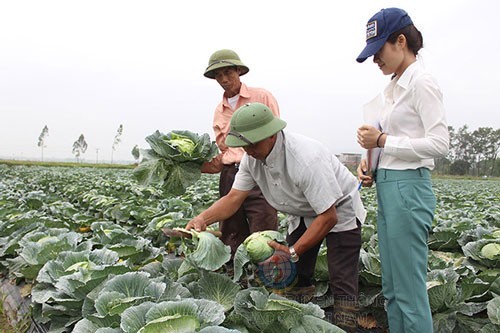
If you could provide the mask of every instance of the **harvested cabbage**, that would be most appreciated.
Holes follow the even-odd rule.
[[[243,272],[243,268],[247,263],[251,262],[255,264],[259,263],[267,259],[273,255],[274,249],[268,245],[269,240],[273,240],[281,243],[285,243],[284,237],[280,232],[272,230],[266,230],[264,231],[256,232],[247,237],[243,243],[238,248],[235,254],[234,261],[234,275],[233,279],[236,281],[240,278]]]
[[[263,261],[270,257],[274,253],[274,249],[267,244],[271,240],[275,240],[275,233],[279,232],[270,230],[268,231],[256,232],[247,237],[243,243],[248,253],[250,260],[254,263],[258,263]]]
[[[145,139],[149,144],[152,149],[140,149],[140,154],[143,158],[139,165],[135,168],[133,173],[138,182],[143,185],[161,185],[168,194],[176,195],[180,195],[184,194],[187,188],[195,183],[201,176],[201,165],[205,162],[210,161],[218,152],[218,148],[214,142],[210,140],[210,136],[206,133],[201,135],[188,131],[172,131],[166,134],[157,131]]]

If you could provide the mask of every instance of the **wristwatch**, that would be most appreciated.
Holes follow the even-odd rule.
[[[293,246],[289,247],[289,252],[291,257],[290,260],[291,262],[295,262],[294,263],[299,261],[299,257],[295,250]]]

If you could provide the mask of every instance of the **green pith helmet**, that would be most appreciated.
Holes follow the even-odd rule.
[[[237,53],[231,50],[227,49],[223,49],[215,52],[211,55],[208,64],[203,76],[213,79],[215,78],[215,70],[220,68],[232,66],[237,66],[241,68],[240,76],[249,72],[249,68],[241,62],[240,58]]]
[[[247,103],[239,108],[233,115],[230,122],[230,131],[226,137],[225,142],[228,147],[241,147],[257,143],[272,136],[282,130],[286,126],[286,122],[274,116],[271,110],[265,105],[261,103]]]

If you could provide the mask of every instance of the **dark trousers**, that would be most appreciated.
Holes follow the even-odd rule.
[[[346,299],[350,301],[357,301],[358,297],[359,256],[361,245],[361,226],[358,220],[358,228],[344,232],[328,233],[326,239],[330,289],[335,299]],[[321,242],[301,255],[296,267],[298,275],[297,287],[311,286],[318,253]],[[307,229],[302,218],[299,227],[286,237],[288,244],[293,245],[302,235]]]
[[[234,215],[220,223],[220,230],[222,234],[221,239],[225,244],[230,246],[232,255],[236,252],[237,247],[253,232],[267,230],[278,230],[278,223],[277,212],[265,199],[259,187],[256,187],[251,190],[249,195],[240,208]],[[231,190],[235,176],[238,170],[237,165],[224,165],[220,175],[219,190],[221,197],[225,195]]]

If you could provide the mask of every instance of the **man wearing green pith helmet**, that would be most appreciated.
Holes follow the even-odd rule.
[[[205,77],[216,80],[223,89],[224,93],[221,101],[216,108],[213,120],[213,128],[220,154],[211,161],[202,165],[201,171],[205,173],[220,173],[219,190],[221,198],[230,191],[242,157],[245,151],[238,147],[229,147],[224,143],[229,130],[229,125],[231,117],[238,107],[250,102],[259,102],[268,106],[276,116],[279,116],[279,109],[276,100],[270,92],[261,88],[248,87],[240,81],[240,76],[248,73],[249,69],[241,60],[238,54],[231,50],[223,49],[215,52],[210,56],[207,68],[204,73]],[[240,244],[253,232],[267,230],[277,230],[278,226],[277,211],[267,203],[257,185],[251,191],[244,203],[235,213],[220,222],[221,240],[230,247],[233,255]]]
[[[334,312],[333,323],[349,332],[355,332],[358,295],[358,262],[361,243],[360,227],[366,215],[357,187],[357,180],[326,146],[314,140],[301,135],[284,131],[286,122],[274,116],[268,107],[260,103],[249,103],[239,108],[231,119],[229,132],[224,143],[230,147],[242,147],[245,151],[231,191],[189,222],[185,228],[189,229],[204,230],[206,226],[229,216],[240,207],[254,186],[258,185],[267,200],[274,208],[289,215],[287,241],[290,247],[274,242],[269,243],[275,249],[289,254],[291,261],[296,263],[298,281],[292,292],[306,297],[306,292],[314,293],[312,281],[317,255],[322,241],[326,239],[330,286],[334,299]]]

